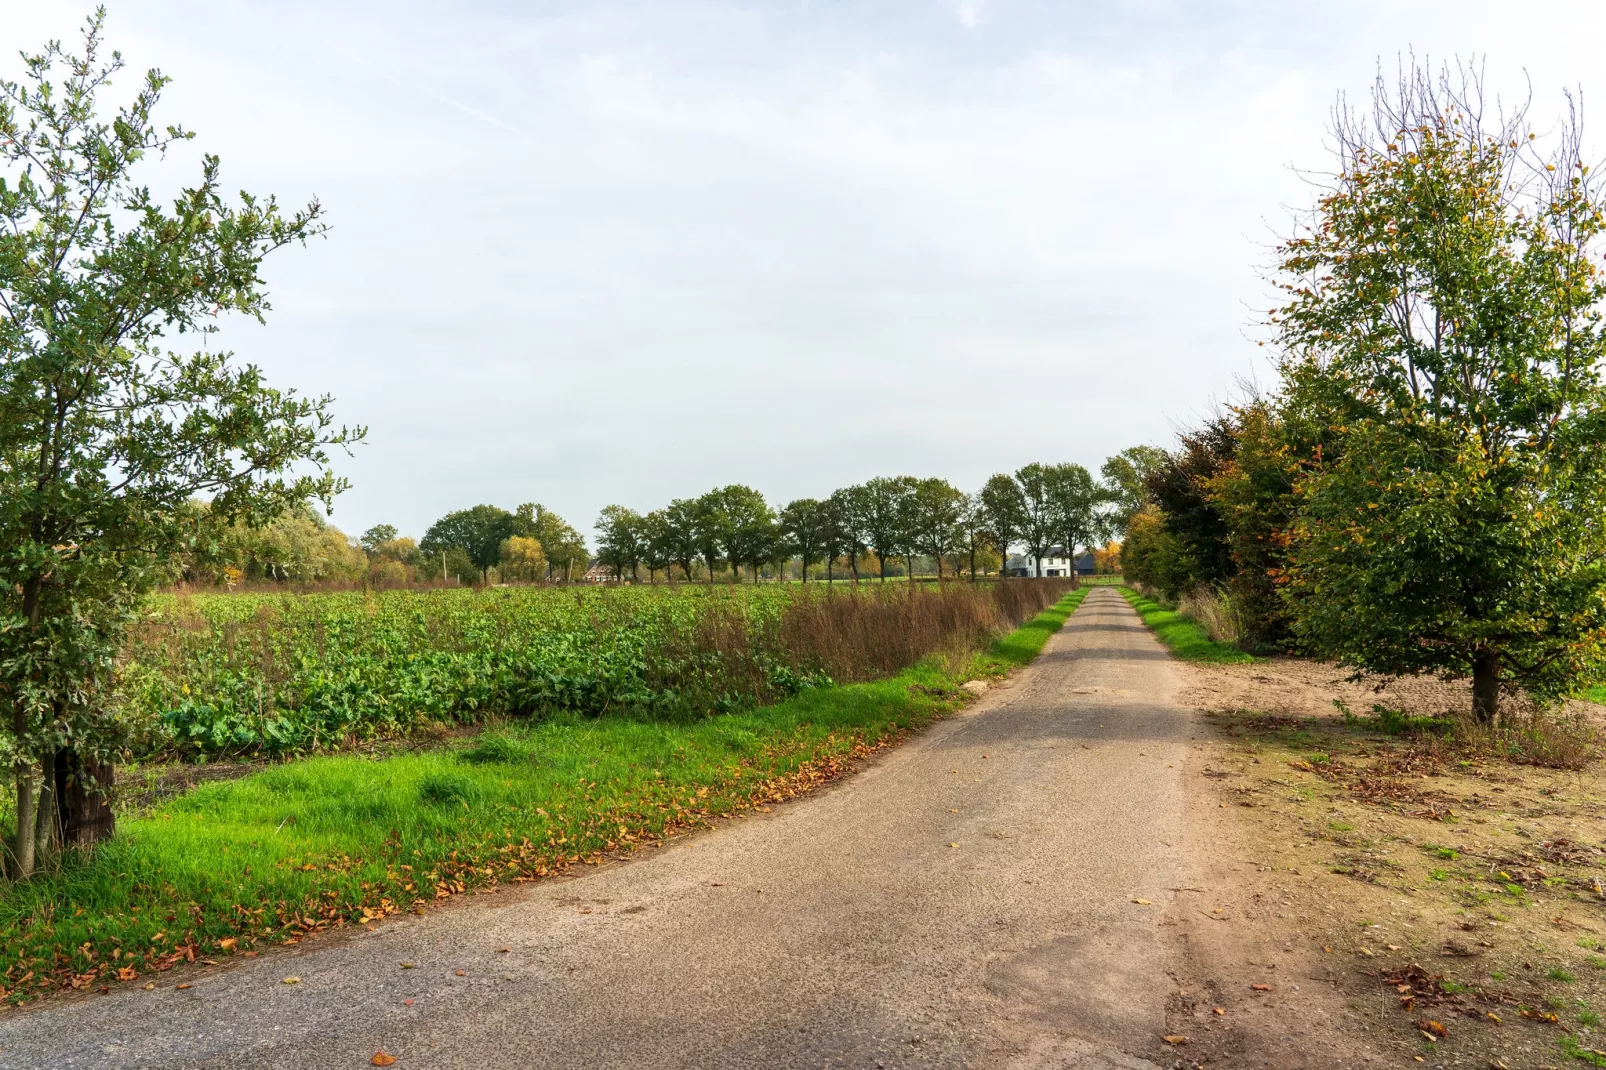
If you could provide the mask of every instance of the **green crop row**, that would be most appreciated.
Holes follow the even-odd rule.
[[[423,725],[473,723],[486,715],[623,714],[658,720],[685,719],[780,700],[821,684],[873,679],[901,670],[932,649],[972,645],[983,632],[1004,630],[1053,601],[1062,589],[1023,583],[994,587],[950,584],[942,589],[779,585],[737,587],[525,588],[286,595],[228,594],[155,598],[124,659],[118,698],[135,755],[186,753],[202,755],[309,753],[357,740],[405,734]]]

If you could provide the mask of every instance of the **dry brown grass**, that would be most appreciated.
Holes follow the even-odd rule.
[[[993,584],[968,583],[872,585],[834,589],[821,585],[798,592],[775,617],[756,623],[739,603],[711,606],[663,663],[681,666],[700,664],[717,665],[731,692],[773,698],[774,664],[792,665],[842,684],[889,677],[933,654],[955,661],[970,654],[1056,602],[1075,586],[1070,579],[1023,579]]]

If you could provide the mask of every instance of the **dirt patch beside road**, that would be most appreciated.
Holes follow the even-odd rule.
[[[1431,733],[1390,735],[1377,717],[1343,717],[1333,699],[1360,714],[1376,703],[1409,716],[1431,716],[1466,706],[1466,687],[1425,679],[1374,690],[1321,663],[1282,659],[1240,666],[1185,666],[1183,701],[1206,713],[1214,738],[1200,738],[1189,772],[1195,836],[1217,836],[1222,848],[1188,853],[1211,861],[1197,886],[1244,889],[1235,903],[1204,892],[1184,925],[1196,974],[1171,1009],[1176,1029],[1202,1022],[1189,1054],[1209,1065],[1255,1065],[1266,1016],[1279,1014],[1278,993],[1309,984],[1341,996],[1341,1017],[1326,1024],[1333,1035],[1364,1039],[1407,1064],[1478,1067],[1606,1066],[1599,1015],[1606,1012],[1606,805],[1598,790],[1599,762],[1580,772],[1515,764],[1459,747]],[[1294,1052],[1323,1044],[1323,1031],[1293,1016],[1281,1021]],[[1314,1054],[1280,1061],[1269,1054],[1257,1062],[1274,1066],[1324,1065]],[[1243,981],[1257,969],[1270,990],[1246,997]],[[1597,713],[1589,704],[1574,704],[1572,713]],[[1240,1023],[1260,1015],[1261,1024],[1246,1031]]]

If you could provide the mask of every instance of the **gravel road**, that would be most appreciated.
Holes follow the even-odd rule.
[[[225,968],[45,1006],[0,1017],[0,1067],[362,1068],[383,1048],[401,1069],[514,1067],[657,1068],[985,1067],[1126,1068],[1156,1066],[1129,1053],[1155,1053],[1173,983],[1161,912],[1177,882],[1183,815],[1181,778],[1191,716],[1176,702],[1178,670],[1114,590],[1096,588],[1036,662],[1006,685],[829,790],[576,877],[506,890],[349,936],[334,935]]]

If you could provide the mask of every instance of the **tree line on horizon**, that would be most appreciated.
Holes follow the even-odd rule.
[[[878,477],[820,498],[800,498],[776,508],[752,487],[735,483],[643,513],[615,503],[604,508],[597,521],[598,547],[592,556],[579,532],[548,509],[529,503],[512,512],[487,503],[454,511],[435,521],[417,543],[384,524],[369,529],[360,539],[374,580],[489,582],[494,571],[497,582],[567,582],[580,578],[594,561],[619,581],[639,578],[710,582],[723,575],[731,582],[785,574],[792,565],[803,580],[822,567],[829,583],[840,572],[857,580],[866,564],[879,579],[907,573],[913,559],[931,560],[939,578],[966,570],[973,577],[1002,568],[1015,547],[1035,560],[1037,574],[1053,548],[1094,550],[1123,530],[1141,494],[1139,459],[1149,447],[1135,447],[1107,460],[1098,481],[1081,464],[1029,464],[1013,473],[998,473],[969,495],[943,478]]]

